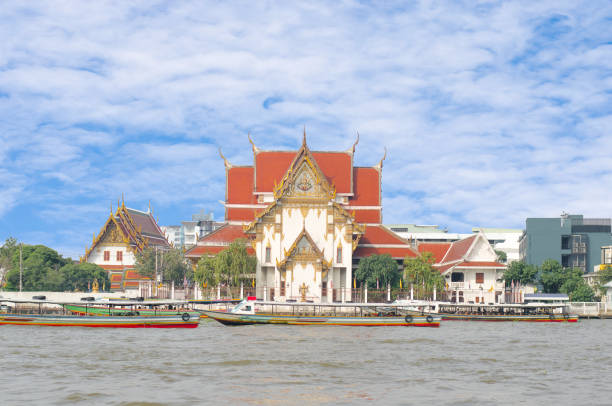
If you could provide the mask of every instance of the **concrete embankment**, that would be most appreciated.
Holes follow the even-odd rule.
[[[89,292],[48,292],[44,291],[26,292],[0,291],[0,299],[18,299],[25,300],[32,299],[33,296],[45,296],[46,300],[66,302],[70,301],[79,302],[84,297],[93,297],[97,299],[108,298],[125,298],[138,297],[140,293],[136,290],[128,291],[118,292],[95,292],[97,293]]]

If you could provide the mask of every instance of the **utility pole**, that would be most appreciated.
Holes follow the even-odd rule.
[[[22,243],[20,243],[20,265],[19,284],[19,291],[22,292],[22,275],[23,271],[22,266]]]
[[[155,282],[154,280],[155,286],[155,295],[157,296],[158,275],[158,264],[157,249],[157,245],[155,248]]]

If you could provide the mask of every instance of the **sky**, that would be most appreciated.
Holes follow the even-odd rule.
[[[589,217],[611,217],[612,146],[612,1],[355,1],[262,2],[148,1],[15,1],[3,3],[0,14],[0,242],[11,236],[28,244],[45,244],[74,259],[82,255],[123,194],[127,206],[146,211],[150,204],[161,225],[179,224],[204,208],[222,221],[226,174],[217,148],[235,165],[250,165],[253,159],[247,133],[261,149],[298,150],[305,127],[311,150],[347,150],[361,134],[354,159],[357,166],[374,166],[388,149],[383,171],[383,223],[437,224],[454,232],[469,232],[473,226],[524,228],[526,217],[557,217],[564,211]]]

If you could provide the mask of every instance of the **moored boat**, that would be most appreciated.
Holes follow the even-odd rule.
[[[198,312],[187,311],[161,315],[140,315],[130,311],[120,315],[113,314],[109,316],[79,315],[67,315],[65,306],[70,303],[34,300],[2,300],[10,310],[0,314],[0,325],[29,325],[59,327],[87,327],[110,328],[197,328],[200,320]]]
[[[244,300],[229,312],[224,312],[208,310],[201,310],[207,316],[225,325],[273,324],[296,325],[358,326],[403,326],[426,327],[439,327],[441,318],[434,315],[417,315],[407,314],[399,307],[386,304],[318,304],[256,301]]]
[[[474,321],[499,322],[578,322],[578,315],[569,313],[567,304],[563,303],[554,304],[542,303],[489,304],[475,304],[439,302],[405,301],[396,301],[395,303],[407,306],[411,314],[420,315],[430,314],[438,316],[447,321]]]

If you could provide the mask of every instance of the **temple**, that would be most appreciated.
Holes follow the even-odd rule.
[[[417,250],[421,253],[428,252],[432,254],[435,262],[433,266],[439,270],[445,281],[447,300],[457,303],[499,303],[505,300],[503,295],[505,286],[503,275],[507,265],[498,262],[496,254],[483,232],[473,235],[451,243],[446,242],[436,243],[420,243]]]
[[[151,279],[140,276],[134,268],[137,253],[148,247],[164,249],[169,249],[170,245],[155,220],[151,210],[144,212],[126,207],[123,199],[119,204],[115,212],[111,209],[110,215],[98,234],[93,236],[92,244],[86,250],[85,255],[81,258],[82,262],[94,263],[108,271],[111,284],[111,290],[121,290],[138,288],[141,281]]]
[[[255,254],[258,260],[256,275],[257,297],[268,300],[308,300],[316,303],[351,300],[352,274],[361,258],[374,254],[388,254],[400,262],[407,256],[414,257],[420,254],[409,243],[382,225],[381,181],[384,156],[375,166],[363,167],[354,166],[354,152],[360,138],[346,151],[310,151],[304,131],[302,146],[296,151],[269,151],[258,148],[249,136],[253,154],[253,166],[235,166],[222,156],[226,170],[225,216],[226,224],[198,241],[196,246],[185,253],[195,264],[202,255],[213,255],[225,249],[229,243],[239,238],[245,239],[248,251]]]

